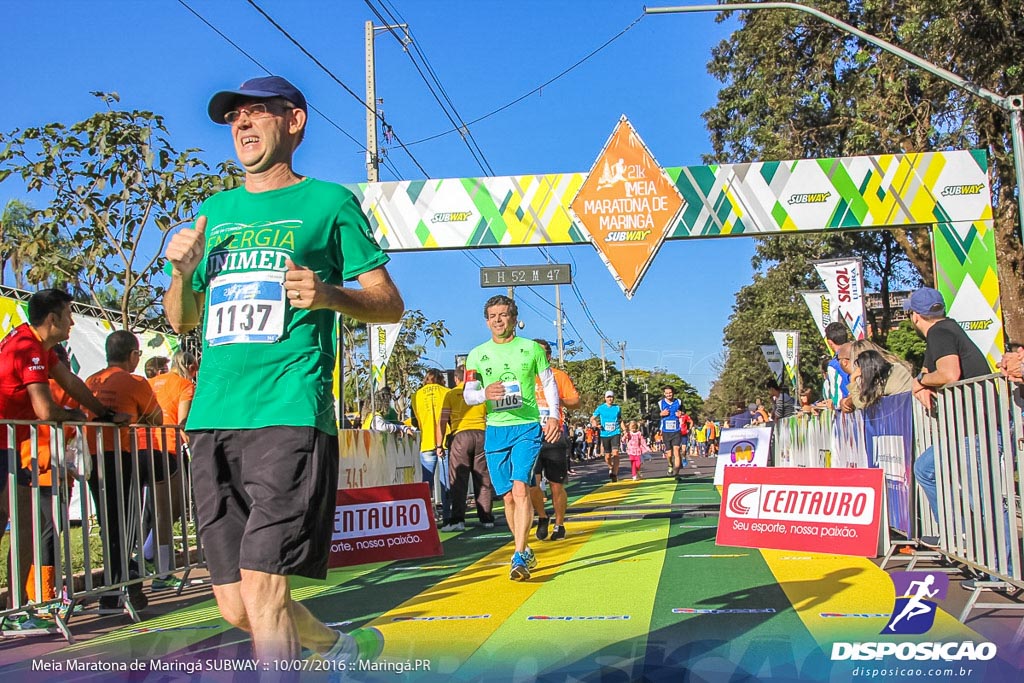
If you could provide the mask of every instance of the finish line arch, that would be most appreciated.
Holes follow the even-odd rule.
[[[932,235],[936,287],[944,296],[950,317],[959,321],[993,364],[1001,357],[1004,345],[987,156],[983,150],[954,151],[663,168],[686,203],[664,237],[673,240],[715,237],[760,236],[780,233],[920,227],[928,227]],[[589,176],[579,173],[419,180],[348,185],[360,201],[381,247],[390,252],[457,249],[560,246],[593,242],[584,228],[577,223],[569,206]]]

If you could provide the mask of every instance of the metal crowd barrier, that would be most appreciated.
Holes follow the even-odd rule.
[[[1024,497],[1021,456],[1024,451],[1024,397],[1019,387],[997,373],[947,385],[936,392],[935,411],[928,411],[917,401],[913,400],[913,462],[929,448],[934,449],[938,509],[936,522],[927,499],[911,471],[907,472],[911,501],[911,535],[906,541],[894,541],[881,566],[884,570],[899,545],[912,545],[926,549],[910,560],[910,569],[921,559],[941,557],[986,579],[973,584],[977,587],[961,616],[963,621],[973,609],[1024,609],[1024,604],[1006,602],[979,604],[980,590],[1005,590],[1018,597],[1024,594],[1021,537],[1021,501]],[[851,417],[826,411],[816,416],[800,415],[780,420],[775,427],[775,457],[780,466],[811,467],[856,467],[868,464],[863,458],[864,422],[847,422],[841,430],[838,423]]]
[[[100,423],[46,423],[34,421],[0,421],[0,428],[6,432],[6,443],[17,445],[0,453],[8,462],[8,476],[2,497],[10,506],[10,560],[8,564],[7,601],[0,609],[0,632],[2,636],[57,633],[74,642],[67,622],[86,604],[99,599],[101,613],[127,613],[136,623],[147,601],[142,584],[155,578],[181,577],[175,589],[179,593],[190,584],[189,574],[205,565],[196,529],[188,454],[181,426],[130,425],[130,442],[124,451],[119,427]],[[154,433],[175,434],[179,452],[155,445]],[[72,489],[78,488],[81,527],[71,526]],[[152,529],[154,554],[152,564],[144,558],[143,544]],[[170,546],[169,566],[162,566],[159,546]],[[74,555],[83,553],[81,574],[74,573]],[[94,433],[96,454],[91,451],[85,431]],[[47,469],[51,475],[50,484],[39,484]],[[102,557],[97,567],[91,558],[94,551]],[[22,583],[30,573],[29,564],[34,570],[27,586]]]
[[[953,560],[971,568],[989,580],[979,581],[963,613],[964,618],[975,608],[1024,609],[1024,604],[993,603],[985,604],[977,602],[982,590],[1009,589],[1019,593],[1024,590],[1024,573],[1021,566],[1021,500],[1023,495],[1020,457],[1024,444],[1024,405],[1019,388],[999,374],[948,384],[936,393],[937,434],[935,451],[935,465],[938,500],[939,551]]]

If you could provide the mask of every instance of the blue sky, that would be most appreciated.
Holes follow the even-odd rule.
[[[227,128],[210,123],[205,112],[209,95],[265,72],[176,0],[40,2],[5,4],[5,53],[16,56],[3,77],[8,100],[0,112],[0,131],[82,119],[100,108],[90,91],[118,91],[123,106],[162,113],[176,148],[198,147],[211,165],[234,154]],[[661,165],[698,165],[711,148],[700,114],[714,103],[718,84],[704,71],[714,45],[726,37],[733,24],[715,24],[713,13],[645,17],[615,42],[541,91],[470,128],[494,175],[588,171],[621,114],[626,114]],[[521,2],[375,0],[400,16],[466,122],[495,110],[554,77],[630,25],[642,12],[642,2]],[[626,342],[627,367],[663,367],[682,376],[705,395],[715,374],[710,362],[721,353],[721,331],[729,316],[737,289],[750,281],[753,241],[742,239],[671,241],[664,245],[632,301],[627,301],[590,245],[549,249],[556,262],[575,262],[575,278],[599,327],[613,343]],[[343,183],[365,181],[364,152],[333,125],[364,141],[365,109],[245,0],[186,0],[189,6],[271,72],[288,77],[333,123],[312,112],[306,140],[297,154],[296,169],[303,174]],[[451,332],[446,349],[428,349],[428,360],[450,368],[454,353],[466,351],[488,337],[480,306],[495,290],[480,290],[477,264],[460,252],[395,254],[390,269],[410,308],[421,309],[430,320],[444,319]],[[354,92],[364,93],[364,23],[381,23],[362,1],[256,0],[263,9]],[[387,120],[407,144],[452,128],[395,37],[384,33],[376,39],[377,93]],[[431,178],[486,176],[456,133],[409,147]],[[525,335],[555,339],[554,289],[539,288],[532,293],[517,289]],[[600,353],[600,339],[572,292],[562,287],[567,338]],[[391,144],[387,153],[396,173],[382,166],[381,181],[425,177],[402,149]],[[543,263],[544,257],[534,248],[498,250],[508,264]],[[17,197],[39,206],[44,201],[9,182],[0,187],[0,204]],[[485,250],[473,254],[487,265],[498,265],[497,257]]]

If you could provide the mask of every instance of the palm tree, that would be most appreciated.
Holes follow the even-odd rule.
[[[18,200],[9,200],[5,207],[0,222],[0,285],[6,285],[6,269],[10,262],[16,287],[24,289],[25,283],[24,266],[26,262],[25,255],[26,248],[33,237],[32,208]]]

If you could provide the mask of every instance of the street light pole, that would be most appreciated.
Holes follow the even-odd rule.
[[[1004,96],[973,83],[937,65],[880,38],[857,28],[819,10],[793,2],[739,2],[741,3],[664,7],[644,7],[644,14],[663,14],[781,9],[800,11],[813,16],[900,58],[970,93],[995,105],[1007,113],[1009,117],[1018,206],[1018,226],[1021,231],[1021,238],[1024,243],[1024,153],[1024,94]]]

